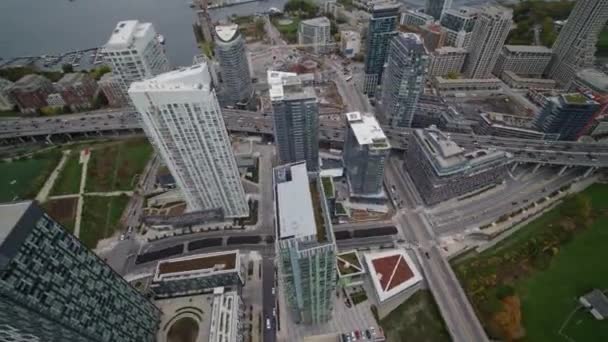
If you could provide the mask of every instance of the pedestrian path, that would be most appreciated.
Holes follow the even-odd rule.
[[[79,237],[80,231],[81,220],[84,203],[83,197],[86,183],[87,171],[88,164],[90,157],[90,152],[87,148],[81,151],[80,158],[80,162],[82,165],[81,177],[80,186],[78,197],[76,216],[75,221],[74,232],[74,236]]]
[[[60,173],[63,169],[66,163],[70,153],[70,150],[65,150],[60,161],[49,177],[46,181],[36,197],[36,200],[41,203],[45,202],[49,196],[49,194],[54,185],[55,182]]]

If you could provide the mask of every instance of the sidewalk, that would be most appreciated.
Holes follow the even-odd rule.
[[[70,154],[70,150],[65,150],[60,161],[49,177],[46,181],[36,197],[36,200],[41,203],[45,202],[48,199],[50,191],[51,191],[56,180],[60,173],[63,169],[65,165]]]

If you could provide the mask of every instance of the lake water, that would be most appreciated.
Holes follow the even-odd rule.
[[[58,54],[74,50],[90,48],[104,45],[116,23],[121,20],[134,19],[152,22],[157,31],[165,36],[167,53],[172,65],[189,65],[197,51],[192,26],[195,20],[194,12],[189,6],[191,0],[8,0],[0,0],[0,57],[6,58],[31,55]],[[211,10],[212,17],[217,20],[224,19],[232,14],[243,15],[266,11],[271,7],[282,8],[287,0],[267,0]],[[479,0],[455,0],[453,6],[470,2],[484,3]],[[406,2],[424,6],[424,0],[409,0]]]

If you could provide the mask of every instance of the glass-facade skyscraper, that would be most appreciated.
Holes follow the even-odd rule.
[[[542,110],[538,113],[533,122],[534,127],[538,130],[547,133],[559,134],[559,140],[576,140],[582,131],[594,116],[600,106],[598,102],[588,98],[584,95],[579,93],[571,93],[549,98]]]
[[[155,342],[161,313],[154,305],[60,225],[50,217],[33,200],[13,203],[0,204],[0,341],[42,342]]]

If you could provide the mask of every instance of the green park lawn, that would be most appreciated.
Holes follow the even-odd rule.
[[[409,341],[424,342],[447,342],[451,340],[447,331],[445,325],[430,291],[426,290],[420,290],[379,322],[386,335],[387,341],[396,342],[405,342]]]
[[[129,200],[128,196],[123,195],[119,196],[85,196],[79,238],[87,247],[93,249],[96,247],[99,240],[112,236],[119,228],[119,220]]]
[[[595,288],[606,290],[608,286],[608,226],[608,184],[595,184],[580,194],[590,201],[591,207],[587,228],[581,220],[575,220],[573,225],[568,225],[570,234],[565,234],[560,230],[569,210],[568,201],[538,218],[494,248],[473,257],[456,261],[455,270],[487,329],[493,330],[488,325],[492,311],[496,309],[496,298],[501,288],[512,287],[521,302],[521,318],[525,335],[522,340],[531,342],[608,341],[608,325],[603,322],[595,321],[590,314],[582,311],[577,312],[562,331],[570,340],[558,332],[569,315],[578,305],[577,298]],[[555,241],[555,236],[559,236],[559,240]]]
[[[61,152],[56,150],[36,154],[32,157],[9,162],[4,161],[0,162],[0,187],[3,191],[0,191],[0,201],[5,202],[20,199],[30,199],[34,198],[61,159]]]
[[[74,194],[79,193],[79,190],[81,178],[82,166],[79,162],[80,154],[80,150],[72,150],[59,176],[56,180],[51,191],[51,195],[55,195]]]
[[[132,139],[122,143],[99,147],[92,149],[87,171],[86,192],[105,192],[121,190],[132,190],[136,182],[136,177],[142,173],[153,152],[152,147],[146,139]]]

